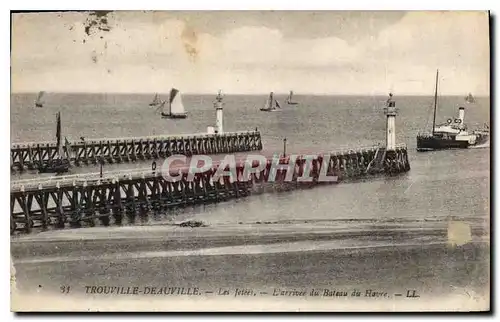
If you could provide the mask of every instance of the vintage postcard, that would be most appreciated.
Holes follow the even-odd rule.
[[[387,311],[488,311],[490,307],[490,84],[489,12],[475,11],[57,11],[11,13],[11,133],[10,194],[11,311]]]

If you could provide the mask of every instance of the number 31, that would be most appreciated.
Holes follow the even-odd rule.
[[[67,293],[65,294],[69,293],[70,289],[70,286],[62,286],[60,287],[61,293]]]

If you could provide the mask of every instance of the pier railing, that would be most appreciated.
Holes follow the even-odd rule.
[[[102,162],[116,163],[153,159],[164,158],[174,154],[180,154],[188,156],[199,154],[212,154],[257,151],[262,150],[261,134],[257,131],[248,131],[244,132],[230,132],[218,134],[201,133],[197,134],[149,136],[134,138],[117,138],[93,139],[71,142],[67,145],[63,145],[63,157],[68,159],[77,166]],[[38,169],[45,164],[58,157],[56,142],[24,142],[11,144],[11,170]]]
[[[208,137],[212,136],[217,135],[221,137],[226,136],[230,136],[236,134],[241,134],[260,133],[257,131],[236,131],[234,132],[227,132],[219,134],[201,133],[182,134],[162,135],[158,135],[135,137],[127,137],[105,138],[93,138],[85,139],[82,141],[73,141],[73,143],[81,143],[85,142],[90,143],[95,143],[111,141],[111,142],[131,140],[140,140],[138,139],[147,140],[147,139],[154,140],[152,139],[162,140],[179,138],[202,137]],[[31,146],[39,144],[47,145],[48,144],[55,147],[56,145],[56,141],[34,141],[32,142],[15,142],[11,144],[11,148],[20,146],[24,147]]]

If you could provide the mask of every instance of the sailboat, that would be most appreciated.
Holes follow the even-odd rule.
[[[290,91],[290,92],[286,100],[286,103],[289,105],[297,105],[298,103],[299,102],[294,102],[293,99],[293,93],[294,95],[293,91]]]
[[[41,107],[39,108],[43,107],[44,101],[43,103],[42,98],[45,93],[44,91],[40,91],[38,94],[38,95],[35,101],[35,106],[37,107]]]
[[[49,162],[40,166],[39,173],[61,173],[69,171],[69,160],[63,157],[63,150],[61,136],[61,122],[60,111],[56,115],[57,123],[56,138],[57,142],[56,145],[57,149],[56,155],[54,159],[49,160]]]
[[[475,103],[475,98],[473,97],[471,93],[469,93],[468,96],[465,97],[465,101],[468,103]]]
[[[158,109],[161,109],[161,117],[164,118],[182,119],[187,118],[187,112],[185,112],[184,106],[182,102],[182,97],[180,92],[178,89],[172,88],[169,97],[169,101],[162,101]]]
[[[153,100],[149,105],[150,106],[157,106],[161,104],[161,101],[159,97],[158,93],[156,93]]]
[[[436,126],[436,115],[438,103],[438,94],[439,71],[436,72],[436,81],[434,97],[434,106],[432,130],[432,134],[417,134],[417,151],[428,151],[445,149],[468,148],[471,146],[479,145],[487,141],[489,137],[489,130],[477,130],[469,133],[464,122],[465,112],[465,107],[459,107],[458,112],[458,118],[453,119],[449,118],[447,122]]]
[[[262,111],[271,112],[278,111],[280,108],[281,110],[281,107],[276,99],[274,99],[274,93],[272,92],[270,92],[268,99],[267,99],[264,107],[259,110]]]

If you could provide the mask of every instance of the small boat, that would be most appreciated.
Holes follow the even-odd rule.
[[[39,172],[40,173],[54,173],[58,174],[68,172],[70,164],[69,165],[69,160],[65,159],[53,159],[49,164],[45,164],[40,167]]]
[[[289,105],[297,105],[298,103],[299,102],[294,102],[293,99],[293,93],[294,95],[293,91],[290,91],[290,92],[286,100],[286,103]]]
[[[148,104],[150,105],[148,106],[157,106],[161,104],[161,101],[159,95],[156,93],[152,102]]]
[[[476,130],[469,133],[464,122],[465,112],[465,107],[459,107],[458,112],[458,118],[449,118],[446,123],[440,124],[436,126],[436,116],[438,97],[437,93],[438,89],[439,72],[437,70],[436,79],[436,83],[434,99],[434,109],[432,131],[430,134],[417,134],[417,151],[427,151],[447,149],[463,149],[483,144],[489,139],[489,129],[480,130]]]
[[[182,101],[182,97],[180,91],[174,88],[172,88],[170,92],[169,98],[169,102],[162,101],[158,109],[161,109],[161,117],[163,118],[182,119],[187,118],[187,112],[186,112]]]
[[[475,103],[475,98],[471,95],[473,94],[469,93],[468,96],[465,97],[465,100],[466,102],[472,104],[470,103]]]
[[[260,109],[260,111],[271,112],[279,111],[281,108],[280,104],[279,103],[275,98],[274,100],[274,93],[272,92],[270,92],[268,99],[267,99],[264,107]]]
[[[44,91],[40,91],[38,94],[38,95],[35,101],[35,106],[37,107],[41,107],[39,108],[43,107],[44,101],[43,103],[42,98],[45,93]]]
[[[58,112],[56,116],[57,120],[57,124],[56,137],[57,141],[56,146],[57,146],[56,153],[56,157],[46,163],[42,164],[39,170],[40,173],[54,173],[58,174],[61,173],[68,172],[70,164],[69,160],[67,158],[63,158],[63,152],[61,136],[61,121],[60,112]],[[66,139],[66,144],[68,147],[68,143]]]

